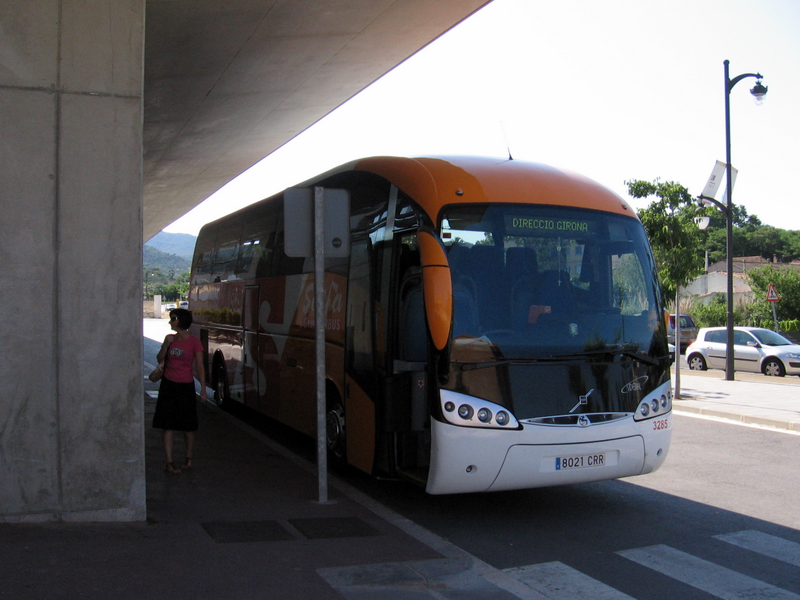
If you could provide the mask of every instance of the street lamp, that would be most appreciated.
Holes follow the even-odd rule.
[[[726,217],[727,269],[727,303],[726,376],[726,380],[734,381],[734,346],[733,293],[733,258],[732,235],[733,206],[732,201],[732,178],[730,122],[730,93],[733,87],[741,80],[747,78],[756,78],[756,85],[750,90],[757,106],[762,104],[768,88],[762,85],[763,76],[759,73],[748,73],[739,75],[732,79],[729,76],[729,61],[725,59],[724,64],[725,90],[725,123],[726,145],[726,167],[727,203],[726,210],[723,211]]]

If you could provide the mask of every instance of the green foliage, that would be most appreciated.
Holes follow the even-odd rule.
[[[698,327],[709,327],[726,326],[727,322],[727,304],[725,295],[715,295],[708,303],[704,303],[697,300],[693,302],[689,312]],[[734,306],[734,323],[740,324],[745,322],[745,312],[741,306]]]
[[[188,293],[188,285],[181,285],[173,283],[171,284],[160,286],[153,290],[153,294],[160,294],[163,301],[175,302],[185,297]]]
[[[703,239],[694,220],[702,211],[684,186],[674,182],[632,180],[626,182],[629,193],[633,198],[658,197],[645,209],[638,210],[638,214],[644,226],[655,257],[663,293],[668,297],[674,296],[677,287],[684,287],[703,272],[702,245]]]
[[[788,267],[776,268],[770,265],[747,271],[747,280],[754,293],[754,300],[749,307],[751,311],[750,315],[754,324],[758,324],[763,326],[774,325],[774,318],[771,303],[766,301],[767,290],[770,283],[773,284],[780,299],[775,306],[779,320],[795,320],[800,318],[800,274],[796,269]]]
[[[191,268],[191,261],[173,254],[168,254],[148,245],[143,245],[143,274],[142,278],[143,292],[143,297],[150,298],[154,295],[161,295],[163,301],[174,302],[187,297],[189,288],[188,282]]]
[[[143,293],[143,297],[150,298],[154,295],[161,295],[163,301],[175,302],[182,298],[187,297],[189,289],[189,272],[176,275],[173,271],[165,272],[158,267],[155,268],[144,268],[142,277]]]
[[[796,332],[800,331],[800,319],[794,319],[788,320],[779,321],[780,329],[781,332]]]
[[[761,224],[757,217],[751,216],[743,222],[734,218],[734,226],[732,231],[734,255],[738,257],[749,256],[760,256],[767,259],[777,258],[783,262],[789,262],[800,259],[800,231],[785,230]],[[716,214],[712,216],[710,225],[702,234],[705,240],[705,248],[709,253],[709,259],[711,263],[725,260],[727,253],[725,221],[721,212],[712,209]],[[706,212],[710,217],[712,212]]]

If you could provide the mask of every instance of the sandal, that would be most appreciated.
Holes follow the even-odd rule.
[[[173,462],[168,462],[170,463],[166,463],[165,471],[169,473],[181,473],[180,469],[176,468]]]
[[[181,469],[185,469],[188,470],[192,468],[192,457],[186,457],[183,464],[182,463]]]

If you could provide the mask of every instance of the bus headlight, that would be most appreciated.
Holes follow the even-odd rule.
[[[672,407],[671,404],[672,394],[671,390],[663,394],[650,398],[645,399],[641,401],[634,415],[634,420],[638,421],[654,417],[660,414],[663,414],[670,411]]]
[[[445,421],[454,425],[469,427],[504,429],[519,429],[519,422],[508,410],[501,406],[489,401],[448,390],[440,390],[440,399],[442,410],[442,415]]]
[[[466,404],[461,404],[458,409],[458,415],[461,419],[466,420],[471,420],[474,413],[474,409],[470,405]]]

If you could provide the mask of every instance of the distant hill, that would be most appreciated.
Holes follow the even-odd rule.
[[[189,272],[191,269],[191,260],[174,254],[163,252],[147,244],[143,245],[143,269],[149,269],[160,268],[163,273],[167,273],[172,270],[176,275]]]
[[[194,250],[196,240],[196,236],[180,233],[167,233],[162,231],[152,238],[146,244],[164,253],[177,255],[186,259],[191,262]]]

